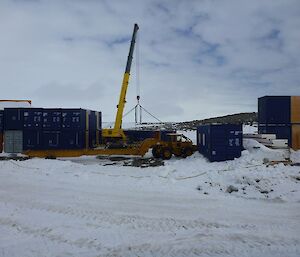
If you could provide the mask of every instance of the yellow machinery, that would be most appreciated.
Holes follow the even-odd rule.
[[[107,146],[101,146],[97,148],[91,149],[66,150],[28,150],[22,153],[30,157],[50,158],[63,157],[78,157],[84,155],[129,155],[144,156],[147,151],[155,145],[159,144],[160,140],[157,138],[148,138],[141,142],[136,144],[130,145],[125,148],[121,148],[111,149],[105,147]]]
[[[181,157],[186,158],[186,157],[191,155],[196,151],[197,147],[193,144],[192,140],[182,134],[171,133],[166,135],[168,136],[168,141],[160,141],[152,147],[152,153],[155,158],[169,159],[171,158],[173,154],[177,157]]]
[[[154,138],[149,138],[137,143],[128,145],[126,144],[126,137],[122,129],[122,121],[123,113],[126,101],[126,94],[128,86],[133,55],[136,37],[137,32],[139,28],[136,23],[134,27],[130,48],[123,80],[121,90],[114,127],[110,129],[102,129],[102,135],[104,144],[92,149],[88,148],[88,143],[85,149],[71,150],[29,150],[24,152],[24,154],[30,157],[76,157],[84,155],[135,155],[144,156],[147,151],[152,148],[153,156],[157,158],[170,159],[172,155],[184,157],[191,155],[195,150],[195,146],[193,146],[192,141],[183,135],[174,134],[170,134],[168,141],[161,141],[161,134],[158,130]],[[111,142],[117,142],[116,146],[113,148]],[[122,142],[122,145],[117,143]],[[88,135],[86,141],[88,142]]]
[[[167,160],[171,158],[173,154],[178,157],[182,157],[184,158],[193,154],[196,150],[196,146],[192,144],[192,141],[188,138],[181,134],[168,134],[170,140],[166,141],[161,141],[159,131],[157,131],[157,135],[153,138],[149,138],[135,144],[129,145],[125,148],[116,148],[114,149],[106,148],[106,146],[101,146],[97,148],[91,149],[67,150],[45,150],[41,151],[37,150],[29,150],[24,152],[24,154],[30,157],[50,158],[63,157],[78,157],[84,155],[125,155],[144,156],[152,147],[152,153],[155,158],[161,158]]]
[[[31,100],[0,100],[0,103],[24,103],[29,104],[30,107],[31,105]]]
[[[134,27],[130,46],[128,58],[122,84],[119,100],[119,102],[117,106],[117,112],[115,120],[114,128],[110,129],[103,129],[102,131],[102,135],[104,142],[111,141],[117,141],[121,139],[122,141],[126,141],[126,137],[122,129],[122,119],[125,105],[126,101],[126,96],[129,80],[131,67],[133,56],[134,48],[136,39],[136,35],[139,28],[137,24],[134,24]]]

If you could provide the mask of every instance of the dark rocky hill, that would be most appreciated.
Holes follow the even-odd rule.
[[[249,113],[241,113],[223,116],[210,118],[201,120],[196,120],[184,122],[180,122],[175,124],[176,129],[180,130],[195,129],[200,125],[203,124],[220,123],[224,123],[241,124],[239,123],[248,124],[252,124],[253,122],[257,122],[257,114],[256,112],[253,112]]]
[[[257,114],[256,112],[252,112],[250,113],[240,113],[229,115],[224,116],[216,117],[200,120],[195,120],[191,121],[181,122],[169,123],[171,122],[161,124],[149,123],[145,124],[140,127],[140,129],[159,129],[164,128],[169,130],[173,129],[180,130],[195,130],[198,126],[202,124],[221,123],[226,123],[241,124],[239,123],[247,124],[251,124],[257,122]]]

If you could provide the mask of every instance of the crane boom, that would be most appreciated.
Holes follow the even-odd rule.
[[[119,100],[119,102],[117,106],[117,115],[116,113],[114,128],[112,129],[103,129],[102,134],[103,138],[121,138],[125,139],[126,138],[122,129],[122,121],[124,109],[126,101],[126,95],[130,76],[131,64],[132,64],[133,54],[135,45],[137,30],[138,32],[139,26],[136,24],[134,24],[134,27],[131,42],[128,56],[125,71],[123,78],[121,90]]]

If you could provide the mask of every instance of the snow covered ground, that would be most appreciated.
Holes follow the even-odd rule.
[[[265,165],[266,160],[283,159],[287,153],[280,150],[270,150],[251,140],[246,140],[243,156],[237,160],[219,163],[210,163],[198,153],[186,159],[173,159],[166,161],[164,166],[149,168],[124,167],[120,161],[114,166],[104,166],[108,162],[91,157],[84,157],[73,159],[55,160],[33,159],[21,162],[15,161],[0,161],[0,256],[10,257],[57,256],[243,256],[300,256],[300,166]],[[292,152],[291,157],[295,162],[300,162],[300,152]],[[230,193],[226,192],[230,184],[238,191]]]

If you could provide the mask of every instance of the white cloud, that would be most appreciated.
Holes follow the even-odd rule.
[[[126,1],[67,0],[61,1],[16,1],[2,0],[0,4],[0,73],[2,98],[30,98],[36,106],[81,107],[102,110],[106,120],[113,120],[128,51],[133,25],[137,21],[140,26],[139,36],[140,60],[140,78],[142,93],[142,104],[162,120],[178,120],[197,119],[237,112],[256,111],[257,97],[267,94],[299,94],[300,45],[300,5],[298,0],[250,1],[207,1],[161,1],[155,0],[140,1],[136,0]],[[135,104],[135,62],[128,92],[127,111]]]

